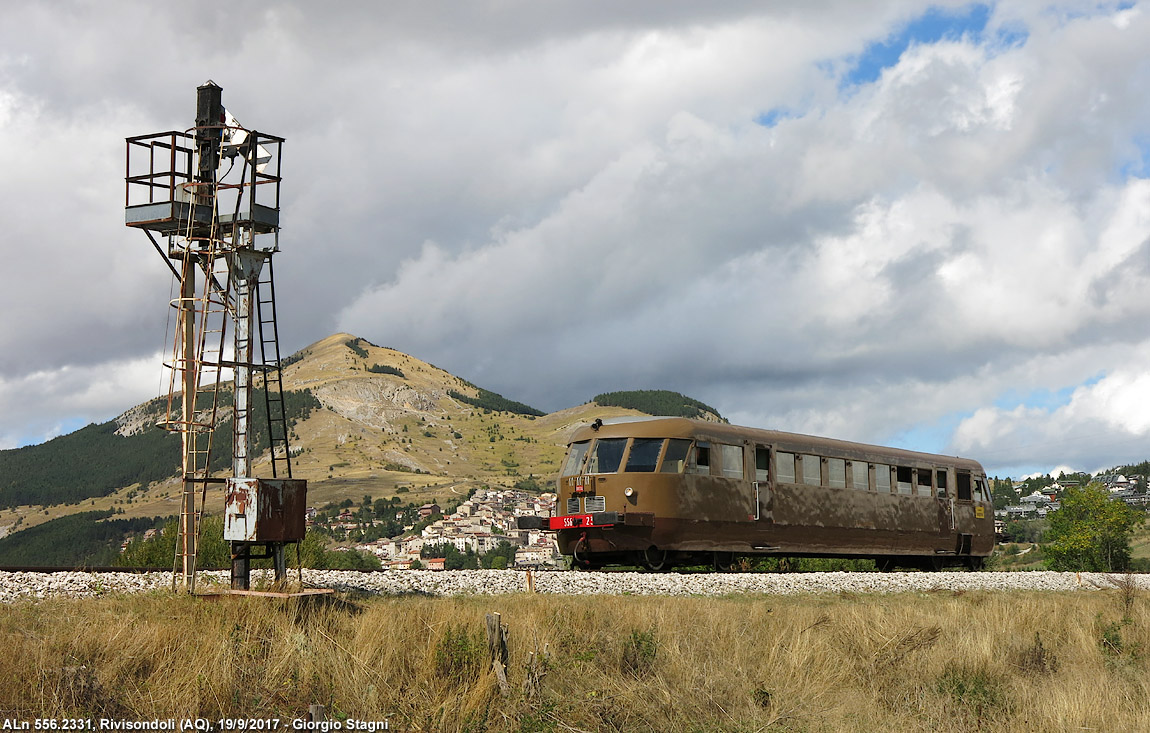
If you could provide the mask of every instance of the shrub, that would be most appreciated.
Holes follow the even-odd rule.
[[[980,723],[994,718],[999,711],[1006,709],[1008,705],[1007,698],[1002,689],[1002,681],[983,666],[962,665],[945,671],[940,677],[937,684],[938,691],[969,710]]]
[[[645,676],[652,671],[657,654],[657,643],[655,637],[654,628],[646,631],[632,630],[629,639],[624,646],[621,664],[621,668],[623,672],[637,678]]]
[[[401,378],[405,378],[405,374],[398,368],[387,365],[374,364],[366,369],[369,372],[374,373],[395,375]]]
[[[349,349],[358,356],[365,359],[369,356],[368,352],[360,345],[363,339],[355,338],[345,342]]]
[[[460,683],[478,676],[485,650],[485,641],[476,634],[470,634],[465,627],[453,625],[447,628],[437,644],[435,654],[435,668],[437,676],[449,682]]]
[[[455,390],[449,390],[449,395],[455,399],[470,405],[481,408],[487,411],[500,411],[529,416],[541,416],[545,413],[522,403],[510,400],[494,392],[469,385],[476,389],[480,395],[473,398]]]

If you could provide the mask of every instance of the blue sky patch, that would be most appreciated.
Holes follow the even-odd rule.
[[[1122,0],[1116,3],[1098,2],[1092,7],[1073,7],[1063,8],[1053,7],[1049,12],[1055,15],[1064,23],[1068,21],[1095,17],[1099,15],[1108,15],[1124,11],[1135,7],[1137,3],[1132,0]]]
[[[958,39],[967,34],[981,41],[990,15],[991,6],[984,4],[974,4],[954,10],[931,7],[922,15],[906,24],[884,40],[868,45],[851,68],[846,72],[840,81],[840,88],[874,82],[879,78],[883,70],[894,66],[908,47],[914,44],[929,44],[945,39]],[[997,39],[1013,45],[1025,41],[1025,32],[1013,28],[1005,39]]]
[[[1132,157],[1122,162],[1119,168],[1120,181],[1133,177],[1145,178],[1150,176],[1150,135],[1138,135],[1133,140],[1138,152]]]
[[[59,436],[67,435],[92,423],[93,421],[89,419],[80,417],[72,417],[64,419],[50,431],[50,437],[45,437],[45,433],[25,434],[18,437],[18,447],[40,444]]]
[[[794,118],[800,116],[799,114],[787,107],[776,107],[761,114],[755,118],[755,123],[768,128],[773,127],[783,120]]]
[[[966,411],[948,414],[932,423],[918,425],[891,437],[887,444],[892,447],[937,454],[945,454],[952,439],[955,431],[960,423],[971,416],[973,412]]]
[[[1044,389],[1034,389],[1027,393],[1016,390],[1009,390],[998,397],[994,403],[995,407],[1004,410],[1012,410],[1020,406],[1030,409],[1036,408],[1051,411],[1069,404],[1075,390],[1096,384],[1106,375],[1103,371],[1076,385],[1067,386],[1057,390]]]

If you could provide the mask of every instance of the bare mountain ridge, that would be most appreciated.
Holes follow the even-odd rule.
[[[315,483],[353,479],[382,481],[388,484],[421,482],[411,475],[445,477],[458,481],[499,478],[512,481],[529,475],[547,477],[558,468],[568,436],[574,428],[597,417],[641,414],[634,410],[599,407],[591,403],[540,416],[495,410],[464,402],[453,394],[479,401],[483,391],[448,372],[402,352],[372,344],[348,334],[336,334],[305,348],[283,373],[286,389],[309,389],[324,407],[295,428],[303,451],[296,460],[300,473]]]

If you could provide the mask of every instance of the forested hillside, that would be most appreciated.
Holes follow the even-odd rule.
[[[703,403],[676,392],[665,390],[638,390],[605,393],[596,396],[592,401],[601,406],[614,406],[637,410],[653,416],[667,416],[693,418],[705,418],[709,415],[716,419],[725,422],[717,410]]]
[[[118,425],[114,420],[99,424],[92,424],[73,433],[55,438],[42,444],[9,450],[0,451],[0,509],[23,505],[75,503],[88,498],[104,496],[121,487],[161,480],[176,473],[180,463],[180,437],[151,426],[131,436],[116,435]]]
[[[116,434],[120,426],[115,420],[89,426],[38,445],[0,451],[0,509],[23,505],[72,504],[91,498],[105,496],[122,487],[159,481],[177,474],[180,466],[181,441],[179,436],[154,426],[154,420],[147,421],[139,431],[129,435]],[[308,390],[285,391],[285,408],[290,427],[320,405]],[[257,390],[253,402],[254,450],[258,452],[267,449],[266,410],[261,390]],[[231,431],[231,417],[221,421],[219,434],[225,438],[213,444],[213,469],[223,469],[231,460],[231,446],[226,437]],[[222,403],[231,403],[229,394],[221,397]]]
[[[540,417],[546,413],[522,403],[507,399],[501,395],[465,382],[469,386],[479,391],[478,397],[473,398],[455,390],[449,390],[449,395],[455,399],[470,405],[495,412],[509,412],[520,415]]]
[[[121,544],[127,536],[141,533],[162,523],[160,518],[111,519],[112,511],[89,511],[66,516],[29,528],[0,540],[0,565],[67,566],[71,567],[111,565],[119,556]]]

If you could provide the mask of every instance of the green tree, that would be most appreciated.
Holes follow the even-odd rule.
[[[391,503],[389,500],[382,498],[377,498],[373,504],[373,512],[375,517],[382,518],[388,517],[389,515],[393,516],[393,512],[391,509]]]
[[[1067,571],[1118,571],[1128,569],[1131,555],[1130,540],[1133,530],[1142,520],[1140,513],[1120,501],[1112,501],[1106,488],[1096,482],[1083,487],[1069,487],[1062,496],[1060,509],[1047,515],[1048,529],[1046,535],[1048,543],[1044,548],[1047,566],[1052,570]]]
[[[991,479],[991,486],[994,508],[998,510],[1017,503],[1019,496],[1014,490],[1012,480],[1008,477],[1002,481],[997,478]]]
[[[496,547],[481,556],[480,560],[482,568],[499,569],[504,569],[514,564],[515,550],[517,549],[505,540],[501,540]]]
[[[326,543],[321,533],[314,528],[308,528],[298,548],[299,563],[296,562],[296,552],[286,552],[286,558],[290,567],[296,567],[300,565],[307,568],[320,569],[327,569],[325,558],[327,552],[325,548]]]
[[[177,538],[179,533],[177,519],[173,518],[167,521],[163,529],[151,538],[145,540],[141,537],[132,540],[113,564],[125,566],[159,567],[164,568],[173,566]],[[200,521],[199,543],[197,547],[196,567],[200,569],[226,569],[231,567],[230,546],[223,538],[223,518],[216,516],[203,516]]]

